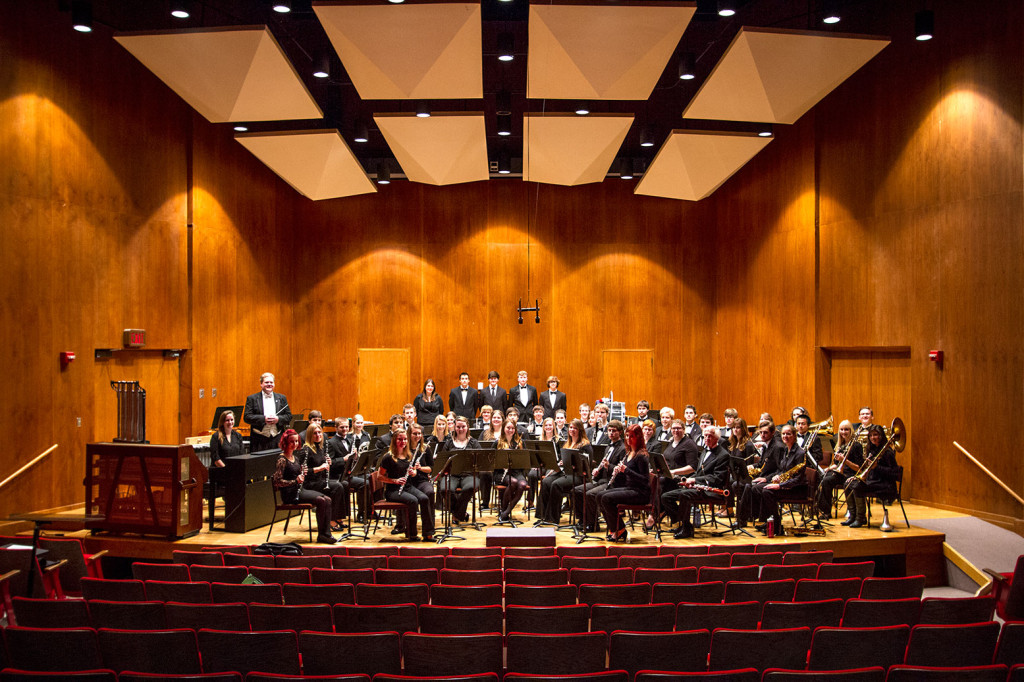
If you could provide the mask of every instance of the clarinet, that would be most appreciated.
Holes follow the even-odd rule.
[[[421,448],[418,453],[412,461],[407,471],[405,479],[406,479],[401,485],[398,491],[398,494],[402,494],[413,471],[418,464],[424,451],[421,446]]]

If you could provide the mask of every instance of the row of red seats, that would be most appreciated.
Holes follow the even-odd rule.
[[[386,555],[421,556],[425,555],[484,556],[494,555],[505,556],[585,556],[589,557],[614,556],[625,554],[640,555],[700,555],[720,553],[748,553],[801,551],[804,545],[784,540],[768,543],[704,544],[683,543],[667,545],[641,544],[615,545],[576,545],[525,547],[469,547],[458,545],[384,545],[380,544],[324,545],[303,545],[304,555],[345,555],[349,556]],[[256,550],[256,546],[247,545],[203,546],[199,552],[238,553],[251,554]]]
[[[865,628],[800,628],[769,630],[706,629],[672,633],[592,632],[553,635],[528,633],[456,635],[386,632],[359,634],[281,631],[236,632],[207,629],[180,629],[143,631],[78,628],[47,630],[12,626],[4,631],[4,667],[45,671],[86,670],[104,668],[164,674],[196,674],[202,672],[261,672],[294,675],[397,674],[453,677],[482,673],[514,673],[576,676],[621,669],[631,676],[642,670],[693,672],[745,669],[836,670],[871,667],[886,669],[899,664],[918,666],[1008,666],[1022,663],[1024,625],[1018,623],[1001,630],[997,622],[952,626],[930,625]]]
[[[564,633],[623,630],[657,632],[683,631],[698,629],[782,629],[796,627],[866,627],[899,625],[969,623],[985,621],[986,613],[963,609],[947,619],[921,618],[929,603],[911,600],[881,601],[852,599],[845,603],[840,599],[809,602],[743,601],[731,603],[700,603],[608,604],[597,601],[548,606],[510,603],[473,606],[404,603],[398,604],[353,604],[351,599],[343,602],[298,604],[192,603],[149,601],[122,602],[103,600],[52,600],[17,598],[13,601],[18,626],[45,628],[84,627],[143,630],[181,627],[232,630],[311,630],[328,632],[409,631],[443,634],[480,634],[494,632]],[[973,601],[968,606],[982,606]]]

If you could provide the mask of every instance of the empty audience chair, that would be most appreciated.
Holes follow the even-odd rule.
[[[499,555],[475,556],[463,556],[453,555],[444,558],[443,568],[459,570],[491,570],[503,568],[503,558]],[[536,561],[553,563],[555,566],[537,566],[545,568],[557,568],[557,557],[511,557],[511,559],[522,561]]]
[[[843,578],[858,577],[862,579],[872,577],[874,572],[875,565],[875,561],[864,561],[862,562],[830,563],[823,563],[818,566],[818,573],[815,577],[819,579],[836,579]]]
[[[18,626],[33,628],[87,628],[92,626],[87,602],[83,600],[72,599],[58,600],[15,596],[12,600],[14,612]]]
[[[676,614],[676,605],[670,603],[634,605],[595,603],[591,609],[591,630],[610,632],[621,630],[644,632],[671,632],[675,626]]]
[[[651,586],[647,583],[630,583],[632,584],[600,585],[582,584],[579,588],[579,603],[592,605],[598,603],[624,605],[645,605],[651,603]]]
[[[189,603],[212,603],[212,595],[210,583],[204,581],[194,582],[173,582],[153,580],[146,580],[145,585],[147,600],[166,602],[171,601]]]
[[[248,568],[243,566],[211,566],[196,564],[190,565],[190,575],[192,581],[198,581],[207,582],[211,584],[215,582],[240,584],[248,575]]]
[[[629,544],[623,545],[613,545],[607,546],[607,552],[608,556],[620,557],[625,556],[659,556],[658,546],[654,545],[633,545]]]
[[[410,676],[442,676],[449,677],[469,674],[488,673],[501,674],[503,663],[503,639],[500,633],[476,635],[438,635],[409,633],[402,638],[402,651],[405,664],[404,673]]]
[[[732,555],[728,553],[720,552],[722,553],[699,555],[676,555],[676,568],[693,567],[700,568],[706,566],[725,567],[729,567],[731,563]]]
[[[927,597],[921,600],[918,624],[961,624],[984,622],[992,620],[995,609],[995,599],[989,595],[980,597],[956,598],[943,598]]]
[[[510,633],[507,638],[507,666],[509,672],[551,675],[572,675],[604,671],[608,646],[608,635],[601,631],[566,634],[542,634]]]
[[[862,579],[854,577],[849,578],[831,579],[804,579],[797,581],[794,601],[814,601],[837,598],[844,599],[850,599],[858,597],[862,589]]]
[[[505,547],[503,552],[504,556],[548,556],[556,554],[554,546],[546,546],[544,547]]]
[[[290,605],[252,604],[248,606],[250,624],[252,631],[275,630],[292,630],[297,632],[303,630],[322,632],[334,632],[331,607],[326,604],[302,605]]]
[[[874,627],[896,625],[916,625],[920,610],[921,600],[912,598],[891,600],[877,600],[859,599],[853,598],[846,602],[842,623],[843,627]]]
[[[275,564],[275,557],[272,555],[255,555],[244,553],[226,552],[223,555],[225,565],[243,566],[250,567],[273,568]]]
[[[347,583],[353,585],[361,583],[374,583],[373,569],[332,569],[313,568],[310,572],[311,585]]]
[[[275,556],[275,568],[306,568],[311,570],[315,568],[328,569],[332,568],[332,556],[323,554],[321,555],[303,555],[299,556],[283,555],[279,555]]]
[[[308,675],[377,674],[397,674],[401,672],[401,641],[398,632],[344,633],[334,634],[310,632],[300,632],[298,638],[299,650],[302,657],[304,673]]]
[[[115,671],[106,669],[65,671],[53,672],[45,672],[21,670],[14,668],[4,668],[0,673],[0,682],[116,682],[119,678]],[[237,682],[241,682],[241,678],[236,676]]]
[[[196,674],[202,672],[195,631],[188,629],[160,630],[156,629],[136,630],[102,629],[98,633],[99,646],[105,667],[121,672],[125,670],[157,674]]]
[[[889,666],[902,662],[909,637],[910,627],[903,625],[896,626],[853,628],[818,628],[813,634],[808,664],[809,670],[839,670],[877,666],[888,669]]]
[[[783,552],[744,552],[732,554],[731,566],[747,566],[749,565],[762,566],[770,564],[782,565],[783,556]]]
[[[713,543],[708,546],[707,554],[713,554],[726,553],[730,554],[743,553],[751,553],[755,551],[756,545],[752,543],[742,544],[717,544]]]
[[[188,565],[181,563],[149,563],[136,561],[132,565],[132,577],[137,580],[152,580],[182,582],[187,582],[191,579]]]
[[[621,585],[633,582],[633,570],[628,568],[571,568],[569,572],[569,583],[577,586],[585,584],[592,585]]]
[[[310,570],[304,567],[292,568],[269,568],[254,566],[249,568],[250,574],[265,584],[301,583],[310,584]]]
[[[390,556],[399,554],[399,549],[397,545],[369,545],[365,546],[352,546],[347,548],[348,556]]]
[[[252,553],[250,545],[218,545],[214,546],[201,547],[199,551],[206,553],[219,553],[224,554],[228,553],[243,554],[247,554]]]
[[[632,677],[626,670],[606,670],[606,671],[568,675],[555,675],[516,673],[506,673],[504,680],[508,682],[631,682]],[[468,680],[465,682],[477,682]]]
[[[761,581],[735,581],[726,583],[724,601],[726,602],[755,600],[763,603],[769,601],[793,601],[796,583],[793,579],[787,580]]]
[[[455,546],[451,548],[451,556],[502,556],[502,549],[499,547],[465,547]]]
[[[513,556],[504,557],[502,566],[507,570],[553,570],[561,568],[559,557],[553,555],[551,556],[537,556],[533,557]],[[450,568],[460,568],[451,564]]]
[[[759,682],[761,678],[761,672],[753,668],[747,668],[708,672],[680,673],[673,672],[649,670],[638,671],[633,682],[678,682],[682,681],[703,682]]]
[[[587,631],[590,617],[590,607],[584,604],[573,605],[543,606],[508,605],[505,610],[506,624],[506,632],[543,633],[574,633]]]
[[[3,628],[3,635],[7,653],[5,664],[11,667],[26,670],[49,671],[89,670],[103,668],[96,630],[89,628],[45,629],[18,626]]]
[[[1017,558],[1013,573],[1001,573],[988,568],[983,570],[992,578],[992,595],[996,598],[997,610],[1000,618],[1006,621],[1024,619],[1024,553]]]
[[[633,568],[634,570],[639,568],[660,569],[674,569],[675,562],[673,557],[666,555],[620,555],[618,558],[618,568]]]
[[[880,667],[868,667],[838,671],[815,671],[768,669],[763,672],[762,682],[885,682],[886,676],[886,670]]]
[[[790,551],[784,553],[782,564],[786,565],[805,564],[812,563],[816,564],[831,563],[833,556],[833,550],[814,550],[812,551]]]
[[[241,602],[249,604],[257,603],[272,604],[283,604],[283,591],[281,585],[276,583],[264,584],[245,584],[211,583],[213,603],[232,603]]]
[[[610,669],[624,669],[632,675],[643,669],[652,669],[682,672],[696,672],[706,670],[708,653],[710,648],[711,636],[707,629],[679,632],[612,632],[610,637],[609,664]]]
[[[812,634],[808,628],[794,628],[777,630],[743,630],[719,629],[712,632],[712,640],[709,659],[709,670],[723,670],[729,668],[743,668],[750,667],[762,670],[768,668],[804,669]]]
[[[82,596],[87,600],[101,599],[113,601],[142,601],[146,600],[144,583],[140,580],[120,580],[81,578]]]
[[[442,555],[433,555],[413,556],[400,554],[399,556],[391,556],[387,558],[387,568],[393,570],[435,569],[439,571],[445,567],[447,557]]]
[[[789,579],[797,580],[806,579],[815,579],[817,575],[819,564],[796,564],[784,565],[770,564],[762,566],[759,579],[767,581]]]
[[[530,585],[565,585],[569,583],[569,570],[564,568],[540,570],[526,569],[509,569],[504,572],[504,582],[507,584]]]
[[[1007,622],[1002,625],[995,655],[994,662],[1009,665],[1024,664],[1024,622]]]
[[[222,630],[249,631],[250,629],[247,605],[243,603],[200,604],[178,603],[165,603],[164,608],[165,621],[168,628],[189,628],[197,631],[202,628]]]
[[[867,578],[863,580],[861,591],[859,595],[860,599],[885,599],[922,598],[925,581],[925,576],[920,575],[906,577],[888,578]]]
[[[697,582],[691,583],[655,583],[652,587],[652,603],[663,603],[667,602],[676,603],[686,602],[699,603],[721,603],[724,596],[725,585],[720,581],[701,583]]]
[[[501,584],[490,585],[468,586],[446,585],[438,584],[430,586],[429,595],[431,604],[442,606],[485,606],[497,604],[501,604],[503,599],[503,590]]]
[[[348,556],[334,555],[332,558],[332,568],[337,569],[346,569],[350,570],[359,569],[384,569],[387,565],[387,555],[370,555]]]
[[[445,606],[423,605],[418,608],[419,625],[421,633],[444,634],[484,634],[502,631],[504,616],[503,607],[499,604],[485,606]]]
[[[708,545],[698,545],[680,544],[678,545],[660,545],[658,549],[659,554],[676,556],[681,555],[708,555]]]
[[[354,585],[345,583],[315,584],[286,583],[282,585],[284,604],[293,606],[297,605],[324,604],[332,606],[336,604],[355,604],[355,598]]]
[[[1007,679],[1007,665],[989,665],[950,667],[933,667],[906,665],[895,665],[890,668],[886,680],[888,682],[1002,682]]]
[[[652,584],[659,583],[684,583],[697,582],[697,569],[693,567],[685,568],[636,568],[634,571],[634,582],[647,582]]]
[[[372,584],[356,584],[355,589],[356,604],[367,605],[410,604],[420,605],[428,603],[429,597],[429,585],[420,583],[418,584],[388,584],[384,585]]]
[[[108,628],[137,630],[166,628],[164,606],[163,602],[153,601],[119,602],[104,600],[90,600],[89,605],[90,614],[94,628]]]
[[[296,675],[300,673],[297,637],[294,631],[278,631],[246,632],[199,629],[198,634],[198,643],[204,671],[211,672],[231,672],[248,673],[253,671]]]
[[[762,610],[761,604],[756,601],[723,604],[719,603],[708,604],[704,603],[678,603],[676,613],[675,630],[682,631],[705,629],[709,631],[713,631],[718,628],[725,628],[739,630],[750,630],[757,629]]]
[[[402,604],[372,605],[356,605],[338,604],[333,607],[333,617],[336,633],[397,632],[401,634],[418,631],[417,605],[410,603]]]
[[[440,573],[440,583],[450,585],[489,585],[502,583],[504,576],[502,569],[478,570],[470,570],[442,569]]]
[[[618,556],[606,556],[584,557],[570,555],[561,558],[561,568],[563,568],[571,570],[575,568],[596,569],[611,569],[618,568]]]
[[[916,625],[911,630],[904,663],[909,665],[930,666],[977,666],[990,664],[994,657],[1000,626],[995,622],[982,622],[974,624],[938,625]]]
[[[718,567],[714,566],[707,566],[698,568],[698,581],[703,582],[721,581],[727,583],[734,581],[758,581],[760,568],[754,564],[750,566]]]
[[[321,680],[335,682],[370,682],[371,676],[364,674],[351,674],[320,676],[313,676],[304,674],[298,675],[288,675],[273,673],[269,673],[249,672],[245,678],[245,682],[308,682],[317,680]]]
[[[571,545],[569,546],[559,546],[555,548],[555,554],[559,557],[571,556],[586,557],[600,557],[608,555],[607,547],[600,545]]]
[[[425,546],[405,545],[398,545],[398,555],[409,557],[414,556],[418,557],[429,556],[440,556],[445,557],[450,555],[450,549],[448,546],[436,545]]]
[[[575,586],[566,584],[562,585],[523,585],[508,583],[505,587],[505,605],[547,606],[576,605],[579,592]]]
[[[779,629],[799,627],[808,627],[813,631],[818,627],[839,627],[841,623],[844,609],[844,603],[842,599],[833,599],[820,601],[804,602],[777,602],[771,601],[765,602],[761,618],[761,629]]]

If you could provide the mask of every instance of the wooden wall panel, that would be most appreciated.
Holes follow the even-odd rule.
[[[646,349],[605,349],[602,354],[602,393],[617,402],[624,402],[627,415],[635,413],[635,404],[653,394],[654,372],[653,351]]]

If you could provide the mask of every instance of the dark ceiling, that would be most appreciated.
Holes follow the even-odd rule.
[[[338,128],[368,172],[384,159],[398,172],[398,165],[372,120],[374,113],[412,112],[417,102],[408,100],[361,100],[311,7],[313,0],[293,0],[291,13],[274,12],[271,0],[189,0],[186,4],[192,16],[184,20],[170,16],[171,0],[92,0],[93,22],[117,32],[257,25],[268,26],[326,115],[323,120],[250,123],[250,131],[326,128]],[[671,129],[690,128],[750,131],[762,126],[714,121],[683,121],[681,113],[742,26],[799,29],[841,33],[878,33],[872,22],[879,4],[892,0],[840,0],[837,4],[842,21],[828,26],[821,21],[828,0],[736,0],[736,15],[726,18],[717,15],[717,0],[699,0],[695,15],[648,101],[591,101],[591,112],[633,113],[636,118],[618,156],[632,159],[642,168],[650,162]],[[528,31],[528,0],[482,0],[482,66],[484,99],[429,101],[432,111],[484,111],[486,115],[489,157],[493,164],[502,150],[510,154],[517,171],[522,150],[522,113],[575,111],[576,100],[526,99]],[[494,97],[503,88],[511,94],[512,136],[498,136]],[[515,60],[503,63],[497,59],[497,43],[500,32],[513,34]],[[331,54],[331,76],[327,79],[312,77],[314,60],[322,54]],[[695,79],[683,81],[678,78],[679,61],[689,54],[695,58]],[[360,122],[369,127],[369,141],[355,144],[353,136]],[[911,39],[912,26],[899,26],[888,33],[895,39]],[[641,147],[640,137],[645,128],[654,134],[654,147]],[[589,0],[595,3],[619,2],[630,5],[629,0]],[[58,0],[66,10],[71,0]],[[365,0],[385,5],[387,0]],[[656,4],[661,0],[647,0],[643,4]]]

